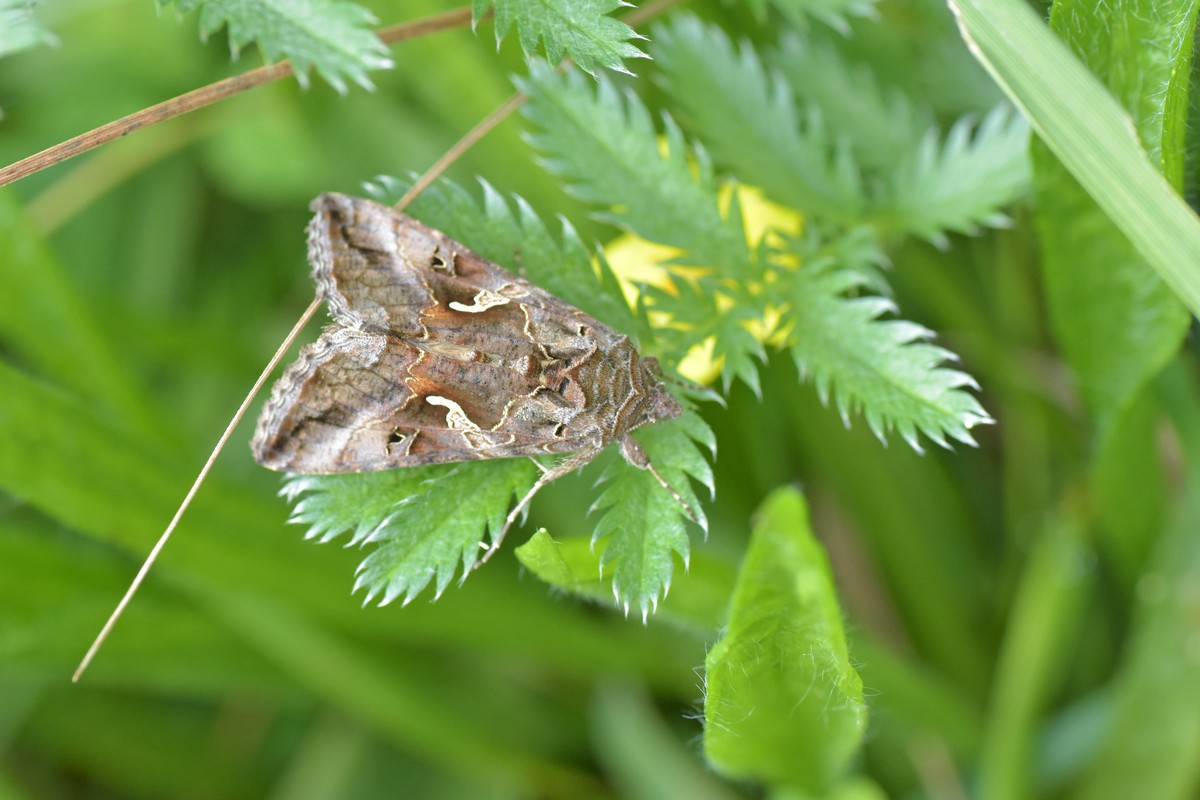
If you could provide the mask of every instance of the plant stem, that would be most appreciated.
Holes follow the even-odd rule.
[[[145,127],[174,118],[232,96],[293,74],[291,63],[284,61],[255,69],[199,88],[126,116],[68,140],[0,169],[0,187],[8,184]],[[471,23],[471,11],[468,6],[380,30],[377,35],[386,45]]]

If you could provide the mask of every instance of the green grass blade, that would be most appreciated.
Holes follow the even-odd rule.
[[[5,282],[0,294],[0,340],[31,370],[82,397],[97,401],[117,413],[126,424],[142,422],[147,412],[109,342],[102,336],[91,310],[63,272],[62,265],[37,234],[12,193],[0,193],[0,277]]]
[[[1115,684],[1111,724],[1078,796],[1086,800],[1115,800],[1132,797],[1152,797],[1158,800],[1183,800],[1194,796],[1196,781],[1200,773],[1200,695],[1194,690],[1200,681],[1200,661],[1195,656],[1195,643],[1200,633],[1195,608],[1196,585],[1200,584],[1200,539],[1195,535],[1200,522],[1200,482],[1193,475],[1184,503],[1155,555],[1152,571],[1141,579],[1133,633]]]
[[[1103,426],[1178,349],[1189,320],[1187,312],[1127,238],[1109,222],[1108,216],[1044,144],[1038,141],[1033,149],[1037,180],[1036,221],[1040,239],[1048,308],[1057,340],[1075,374],[1083,398]],[[1169,152],[1173,164],[1180,160],[1182,141],[1164,148],[1165,136],[1186,121],[1186,107],[1176,108],[1172,86],[1178,86],[1175,74],[1189,74],[1196,5],[1142,14],[1136,10],[1143,3],[1124,1],[1102,7],[1070,0],[1056,4],[1050,25],[1131,113],[1141,139],[1155,165],[1161,165]],[[1177,188],[1181,175],[1167,176]]]
[[[978,797],[982,800],[1014,800],[1032,795],[1029,783],[1029,743],[1036,738],[1036,726],[1050,694],[1058,685],[1071,648],[1077,645],[1080,607],[1088,584],[1086,566],[1092,557],[1083,544],[1082,531],[1075,520],[1051,521],[1041,533],[1021,576],[1000,655],[981,752]]]
[[[694,800],[734,800],[741,796],[722,784],[687,747],[682,746],[650,697],[635,688],[623,685],[604,684],[598,687],[592,702],[592,727],[597,756],[623,798],[630,800],[672,800],[679,797]]]
[[[952,0],[962,32],[978,58],[1027,117],[1035,131],[1109,217],[1194,314],[1200,311],[1200,268],[1194,255],[1200,252],[1200,221],[1147,157],[1126,112],[1022,0]]]

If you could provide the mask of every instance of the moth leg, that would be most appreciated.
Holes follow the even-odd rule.
[[[477,569],[489,560],[499,549],[508,531],[531,500],[544,486],[586,465],[600,452],[601,448],[589,448],[570,455],[550,468],[545,467],[535,460],[533,461],[544,471],[508,515],[500,532],[495,536],[484,554],[471,570]]]
[[[621,440],[620,447],[622,455],[631,465],[649,472],[656,480],[675,500],[683,509],[686,515],[695,523],[704,527],[700,520],[689,504],[682,497],[661,475],[655,468],[642,447],[630,436],[626,436]]]

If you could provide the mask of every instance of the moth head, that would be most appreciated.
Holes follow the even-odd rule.
[[[674,419],[682,414],[683,408],[675,398],[670,394],[662,380],[662,371],[656,359],[652,357],[642,359],[641,367],[644,374],[644,383],[648,396],[644,414],[646,418],[645,425],[653,422]]]

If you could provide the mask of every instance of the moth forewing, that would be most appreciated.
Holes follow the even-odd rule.
[[[469,460],[566,454],[556,465],[546,470],[516,505],[482,561],[487,560],[538,488],[587,463],[612,441],[619,441],[630,464],[647,469],[677,498],[628,435],[637,428],[681,415],[683,409],[660,381],[655,361],[641,358],[627,337],[429,227],[374,201],[330,193],[315,199],[308,241],[313,275],[334,321],[315,343],[308,345],[278,381],[260,416],[252,445],[256,460],[269,468],[303,474],[360,472]]]

